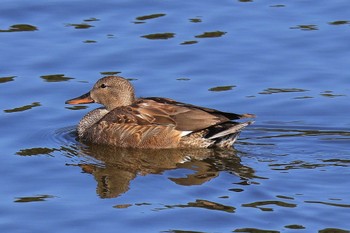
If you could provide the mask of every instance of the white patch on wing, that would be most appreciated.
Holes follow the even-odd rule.
[[[182,131],[180,135],[182,137],[187,135],[193,132],[194,131]]]
[[[141,106],[147,107],[148,105],[149,107],[149,103],[145,102],[138,104]]]
[[[143,119],[144,119],[144,116],[141,114],[136,114],[137,117]]]

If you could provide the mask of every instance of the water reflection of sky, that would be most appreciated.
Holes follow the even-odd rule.
[[[0,9],[0,112],[0,141],[3,159],[0,167],[3,173],[2,183],[3,209],[1,231],[12,232],[20,228],[32,231],[69,231],[73,225],[80,231],[100,231],[102,225],[106,233],[120,229],[126,232],[178,232],[185,231],[208,232],[265,232],[280,232],[293,229],[299,232],[346,232],[350,229],[347,218],[350,201],[346,189],[349,185],[349,120],[347,114],[349,99],[349,15],[348,1],[319,1],[315,3],[304,1],[284,2],[243,0],[218,2],[212,1],[131,1],[40,1],[22,2],[4,0]],[[147,152],[113,151],[87,146],[77,142],[74,127],[83,115],[99,105],[65,106],[64,101],[87,91],[99,77],[118,74],[130,79],[135,86],[138,96],[164,96],[182,101],[239,113],[254,113],[258,116],[254,125],[242,133],[234,151],[197,153],[181,152]]]

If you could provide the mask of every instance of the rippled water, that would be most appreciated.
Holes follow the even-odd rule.
[[[350,10],[348,0],[329,1],[158,1],[34,1],[4,0],[0,8],[0,115],[1,177],[0,232],[310,232],[335,233],[350,232],[350,171],[349,74],[350,52],[349,48]],[[123,77],[131,78],[139,96],[162,96],[226,111],[257,114],[256,123],[243,132],[233,150],[126,150],[84,145],[76,140],[75,127],[82,115],[99,105],[73,107],[64,105],[65,100],[87,92],[96,80],[104,75],[120,73]]]

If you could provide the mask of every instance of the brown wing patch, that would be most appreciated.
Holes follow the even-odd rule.
[[[203,107],[185,103],[179,102],[176,101],[168,98],[156,97],[149,97],[147,98],[142,99],[145,100],[153,100],[159,103],[169,104],[175,106],[180,106],[190,108],[199,109],[206,112],[214,115],[218,117],[224,117],[229,119],[230,120],[234,120],[244,118],[252,118],[256,116],[253,114],[239,114],[228,112],[223,112],[215,109]]]
[[[149,123],[153,124],[162,125],[170,125],[175,126],[176,124],[175,120],[169,114],[166,110],[154,104],[147,104],[143,103],[139,105],[135,105],[135,109],[137,109],[138,113],[138,118],[140,121],[145,120]]]
[[[152,123],[164,125],[169,124],[175,124],[177,130],[184,131],[197,131],[208,127],[217,124],[225,122],[230,121],[230,119],[222,115],[218,114],[214,114],[205,110],[209,110],[207,109],[195,106],[174,101],[170,99],[162,98],[147,98],[143,99],[139,99],[134,105],[142,115],[152,116],[155,119]]]
[[[141,105],[133,105],[131,106],[119,107],[113,110],[100,120],[103,120],[109,122],[117,123],[122,124],[127,124],[132,123],[140,125],[171,125],[175,127],[176,123],[164,110],[156,108],[152,106],[145,107]]]

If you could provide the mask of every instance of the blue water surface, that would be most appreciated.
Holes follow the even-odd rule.
[[[348,189],[350,185],[350,122],[349,118],[350,8],[347,0],[325,1],[249,0],[221,1],[143,1],[104,0],[100,1],[44,1],[2,0],[0,10],[0,119],[1,177],[0,232],[267,232],[308,232],[337,233],[350,232],[350,197]],[[116,73],[132,80],[138,96],[163,96],[181,101],[231,112],[257,114],[255,124],[243,131],[233,151],[135,151],[84,145],[76,139],[75,128],[80,118],[98,105],[74,107],[65,105],[66,100],[86,93],[98,78]]]

